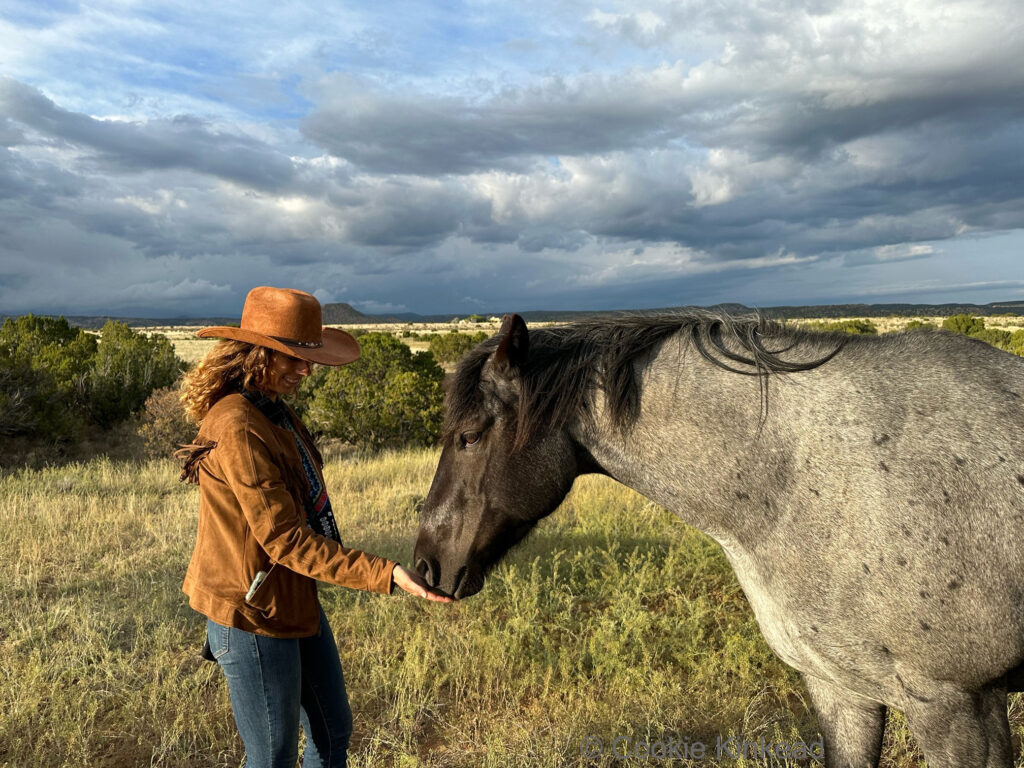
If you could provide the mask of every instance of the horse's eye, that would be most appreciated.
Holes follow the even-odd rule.
[[[478,442],[481,436],[481,432],[477,431],[472,432],[466,432],[461,435],[462,439],[464,445],[472,445]]]

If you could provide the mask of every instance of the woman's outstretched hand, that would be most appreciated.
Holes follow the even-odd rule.
[[[409,593],[418,597],[437,602],[448,603],[454,602],[452,598],[433,590],[418,573],[405,568],[401,565],[396,565],[393,570],[392,577],[394,584]]]

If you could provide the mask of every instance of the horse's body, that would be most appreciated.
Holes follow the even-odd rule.
[[[1024,361],[974,340],[945,333],[914,332],[875,338],[847,338],[690,316],[610,323],[528,333],[521,319],[509,318],[500,340],[486,343],[462,363],[449,403],[449,435],[423,515],[416,561],[431,583],[462,598],[480,589],[486,569],[563,499],[576,475],[597,470],[628,485],[710,535],[722,546],[774,652],[804,675],[824,734],[827,766],[875,766],[879,756],[886,705],[902,709],[932,768],[1012,765],[1005,693],[1024,657]]]

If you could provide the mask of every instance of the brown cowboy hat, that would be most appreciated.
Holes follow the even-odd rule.
[[[206,327],[197,332],[197,336],[204,338],[214,337],[241,341],[270,348],[309,362],[332,366],[339,366],[356,360],[359,356],[359,345],[350,334],[342,330],[322,326],[321,306],[318,300],[310,294],[299,290],[262,286],[251,289],[246,298],[239,327],[224,326]]]

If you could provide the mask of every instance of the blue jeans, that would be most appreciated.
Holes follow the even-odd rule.
[[[223,626],[207,619],[207,633],[211,651],[226,676],[235,721],[245,748],[247,768],[295,768],[298,748],[298,730],[300,722],[307,736],[302,768],[345,768],[352,727],[352,716],[333,634],[321,607],[319,632],[316,636],[296,639],[273,638]]]

